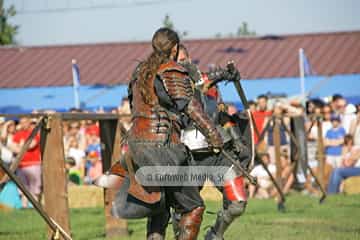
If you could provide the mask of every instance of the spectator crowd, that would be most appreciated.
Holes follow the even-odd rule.
[[[348,104],[345,98],[336,93],[328,103],[317,99],[308,101],[304,108],[299,102],[289,101],[286,103],[279,101],[275,102],[270,106],[267,96],[263,95],[259,96],[256,102],[251,102],[251,109],[257,128],[260,132],[264,132],[262,140],[255,137],[256,146],[261,159],[267,166],[273,176],[280,176],[281,179],[280,184],[284,193],[288,193],[296,179],[298,183],[302,183],[305,189],[303,192],[313,194],[319,193],[319,189],[315,181],[309,173],[306,177],[300,173],[295,168],[297,164],[289,159],[290,147],[290,137],[286,129],[290,129],[290,117],[303,116],[305,120],[304,129],[306,138],[304,142],[300,142],[300,145],[307,150],[307,159],[302,159],[307,161],[310,166],[317,177],[323,176],[323,185],[329,194],[334,194],[342,191],[342,183],[344,179],[354,176],[360,176],[360,105]],[[256,190],[252,185],[250,188],[250,197],[266,198],[267,197],[276,196],[277,193],[272,184],[268,175],[262,165],[256,165],[251,174],[259,178],[259,186]],[[279,121],[280,130],[280,173],[276,173],[274,144],[273,133],[273,126],[275,121]],[[320,166],[319,162],[323,159],[324,163],[323,171],[320,175]]]
[[[92,184],[94,180],[103,173],[101,157],[101,150],[99,122],[91,120],[83,120],[79,121],[62,121],[65,166],[68,174],[70,185],[77,185]],[[18,119],[10,119],[0,118],[0,147],[1,159],[6,165],[11,166],[15,161],[16,156],[20,153],[21,149],[37,124],[39,120],[36,118],[22,117]],[[42,177],[41,173],[40,134],[38,133],[31,142],[28,149],[20,160],[17,168],[16,173],[25,186],[36,199],[39,199],[42,189],[41,179]],[[130,115],[129,102],[124,98],[121,105],[110,112],[124,115]],[[23,208],[29,207],[26,197],[19,191]],[[131,118],[124,116],[122,119],[124,126],[128,128],[131,123]],[[0,174],[1,192],[6,182],[7,178]],[[70,112],[87,112],[74,109]],[[104,113],[102,110],[96,113]]]
[[[291,158],[290,136],[287,131],[290,127],[290,117],[305,116],[305,129],[307,138],[305,142],[299,144],[306,144],[308,162],[314,172],[318,172],[320,155],[318,145],[323,142],[325,158],[325,185],[329,193],[338,193],[341,189],[341,182],[348,177],[360,175],[360,114],[360,105],[355,106],[347,103],[345,98],[340,95],[334,95],[328,103],[318,100],[311,100],[307,102],[305,107],[300,103],[270,99],[265,95],[261,95],[254,101],[250,101],[250,109],[253,115],[257,129],[260,133],[264,132],[260,140],[255,134],[255,141],[261,161],[267,166],[273,176],[279,176],[283,193],[288,193],[294,185],[295,181],[302,182],[306,192],[314,195],[319,191],[311,176],[301,178],[296,174],[294,162]],[[80,121],[63,121],[63,137],[66,167],[69,177],[69,184],[91,184],[96,178],[102,174],[101,147],[98,122],[90,120]],[[10,165],[20,151],[26,140],[39,120],[30,118],[10,119],[0,118],[0,137],[1,157],[2,161]],[[18,175],[34,197],[38,198],[41,192],[41,169],[40,138],[38,134],[31,142],[28,150],[20,161],[17,171]],[[258,178],[259,187],[249,186],[250,197],[267,198],[276,196],[276,191],[270,179],[263,166],[259,164],[252,169],[251,174]],[[278,174],[275,159],[275,142],[273,138],[274,126],[277,120],[280,125],[280,168]],[[119,114],[130,115],[130,110],[128,99],[123,99],[122,104],[110,112]],[[127,129],[131,126],[131,117],[123,117],[122,122]],[[317,119],[320,119],[322,136],[319,135]],[[22,197],[22,207],[28,207],[26,198]],[[236,108],[231,104],[228,109],[234,112]]]

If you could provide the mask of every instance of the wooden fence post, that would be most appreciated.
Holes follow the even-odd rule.
[[[63,138],[62,127],[62,120],[58,114],[48,115],[46,119],[46,123],[42,131],[44,131],[41,136],[45,136],[43,149],[42,150],[42,165],[44,201],[45,205],[44,208],[51,218],[53,219],[70,235],[69,207],[68,204],[67,179],[65,167]],[[49,228],[49,238],[52,236],[52,232]]]
[[[324,154],[324,144],[323,135],[322,120],[318,118],[317,121],[317,142],[318,140],[317,149],[317,159],[319,164],[318,167],[318,172],[317,174],[319,178],[319,181],[322,187],[325,188],[325,181],[326,183],[325,176],[325,164],[326,158]]]
[[[275,155],[276,175],[276,180],[281,189],[282,188],[282,184],[281,177],[282,169],[280,156],[281,154],[281,146],[280,125],[279,120],[281,120],[277,117],[274,117],[273,122],[273,140]]]
[[[128,222],[124,219],[119,219],[112,216],[111,213],[112,203],[115,197],[116,191],[111,189],[104,189],[105,221],[106,219],[105,229],[107,238],[110,238],[122,236],[128,236]],[[121,146],[121,139],[122,137],[120,131],[120,120],[118,120],[116,130],[111,161],[112,164],[119,160],[122,151]]]

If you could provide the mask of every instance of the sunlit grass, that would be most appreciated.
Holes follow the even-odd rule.
[[[286,213],[281,213],[277,212],[276,205],[273,200],[250,200],[246,213],[240,218],[236,220],[225,235],[225,239],[255,239],[259,240],[264,239],[275,239],[279,240],[298,239],[331,239],[347,240],[360,239],[360,195],[348,196],[334,196],[328,197],[324,203],[319,206],[318,199],[305,196],[294,195],[287,198],[286,207]],[[46,234],[45,225],[41,218],[32,210],[18,210],[7,213],[0,213],[0,240],[33,240],[46,239]],[[105,219],[103,209],[99,208],[94,208],[90,209],[73,209],[71,212],[71,224],[73,237],[75,240],[96,239],[104,239],[104,223]],[[135,220],[129,221],[129,230],[131,234],[129,238],[120,238],[123,239],[145,239],[145,233],[146,219],[142,220]],[[211,224],[217,215],[206,213],[200,234],[199,239],[203,239],[204,234],[207,226]],[[207,212],[215,212],[221,206],[221,202],[207,202]],[[171,225],[168,229],[167,239],[173,239]]]

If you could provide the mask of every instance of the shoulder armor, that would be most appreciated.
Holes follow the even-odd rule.
[[[190,99],[193,95],[193,91],[190,78],[187,71],[184,67],[173,61],[170,61],[161,65],[157,73],[162,81],[165,88],[169,95],[173,99]]]
[[[170,72],[174,71],[183,73],[187,73],[187,72],[186,68],[185,68],[176,62],[174,61],[170,61],[168,62],[163,64],[159,66],[158,74],[160,75],[166,72],[170,71]]]

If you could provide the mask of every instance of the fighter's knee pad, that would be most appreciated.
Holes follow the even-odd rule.
[[[237,217],[241,216],[244,212],[246,208],[247,202],[245,201],[232,201],[226,210],[224,210],[225,219],[226,218],[228,218],[232,220]]]
[[[223,240],[224,233],[234,220],[238,217],[243,213],[245,209],[246,203],[245,201],[234,201],[229,204],[227,208],[222,210],[218,212],[217,218],[215,224],[208,231],[205,236],[205,240]]]

